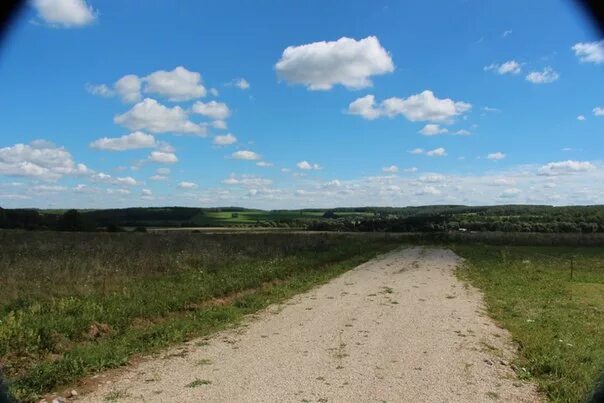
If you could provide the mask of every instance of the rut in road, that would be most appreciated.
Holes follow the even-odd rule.
[[[149,359],[123,372],[120,378],[81,398],[85,401],[103,401],[111,395],[121,401],[214,401],[218,402],[283,401],[372,401],[383,402],[418,401],[481,402],[493,400],[530,402],[540,400],[533,385],[519,381],[507,362],[514,356],[508,333],[486,316],[480,292],[458,280],[453,272],[460,260],[452,251],[440,249],[409,248],[394,251],[361,265],[326,284],[251,317],[242,326],[216,334],[205,343],[195,340],[170,351],[165,359]]]

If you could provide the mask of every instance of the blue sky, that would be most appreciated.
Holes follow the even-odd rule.
[[[219,1],[154,1],[32,0],[0,47],[0,207],[75,207],[86,208],[167,205],[208,206],[233,205],[266,208],[442,204],[595,204],[604,202],[604,43],[582,13],[569,1],[527,1],[463,0],[413,2],[391,1]]]

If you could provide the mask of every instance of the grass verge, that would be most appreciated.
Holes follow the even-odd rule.
[[[246,239],[265,246],[262,253],[250,248],[250,242],[243,242],[231,256],[224,253],[205,261],[195,260],[195,248],[174,254],[174,259],[182,259],[185,251],[187,265],[174,261],[179,268],[174,271],[139,273],[148,256],[144,257],[139,268],[124,270],[104,287],[83,289],[79,286],[71,296],[68,288],[45,298],[38,288],[27,291],[29,282],[20,278],[20,293],[3,304],[0,311],[0,356],[9,379],[9,388],[18,400],[31,401],[45,393],[99,371],[124,365],[132,356],[153,352],[169,345],[215,332],[240,321],[246,315],[307,290],[334,277],[379,254],[399,246],[398,242],[387,239],[365,239],[336,236],[310,238],[306,236],[278,241],[271,235],[257,235]],[[83,267],[98,267],[98,257],[108,258],[103,243],[112,243],[105,239],[95,238],[88,241],[101,251],[49,261],[60,262],[71,259],[69,271],[73,271],[79,258]],[[29,266],[40,251],[29,250],[33,242],[28,242],[27,248],[19,247]],[[168,253],[149,249],[148,254],[156,254],[167,260]],[[23,264],[16,253],[12,258],[13,265]],[[238,242],[220,236],[221,242]],[[118,242],[134,242],[122,236]],[[84,282],[85,274],[77,272]]]
[[[592,247],[547,247],[463,245],[455,245],[451,248],[466,260],[466,264],[458,271],[458,275],[483,291],[490,315],[510,331],[515,342],[519,345],[520,354],[515,363],[518,375],[522,378],[534,380],[552,402],[576,402],[585,401],[592,391],[604,368],[604,249]],[[573,278],[570,277],[571,257],[573,258]]]

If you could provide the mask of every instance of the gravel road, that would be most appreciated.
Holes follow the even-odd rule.
[[[410,248],[393,251],[361,265],[326,284],[251,317],[241,326],[171,349],[158,358],[149,358],[121,372],[119,379],[107,381],[100,377],[101,384],[93,392],[83,395],[79,400],[94,402],[113,398],[118,401],[243,402],[307,401],[312,402],[464,402],[504,401],[531,402],[540,400],[534,386],[518,380],[509,364],[514,350],[508,334],[485,315],[481,293],[456,279],[453,272],[460,259],[449,250],[426,248]]]

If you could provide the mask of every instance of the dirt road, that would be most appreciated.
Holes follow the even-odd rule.
[[[110,397],[120,401],[189,401],[252,402],[300,401],[321,402],[345,401],[382,402],[433,402],[538,401],[534,386],[518,381],[508,363],[512,350],[507,333],[498,327],[485,315],[480,293],[456,279],[453,271],[459,260],[452,252],[440,249],[411,248],[395,251],[364,264],[324,285],[253,317],[242,327],[217,334],[206,341],[196,340],[167,352],[162,358],[150,359],[127,370],[119,380],[103,385],[96,391],[81,398],[85,401],[104,401]]]

